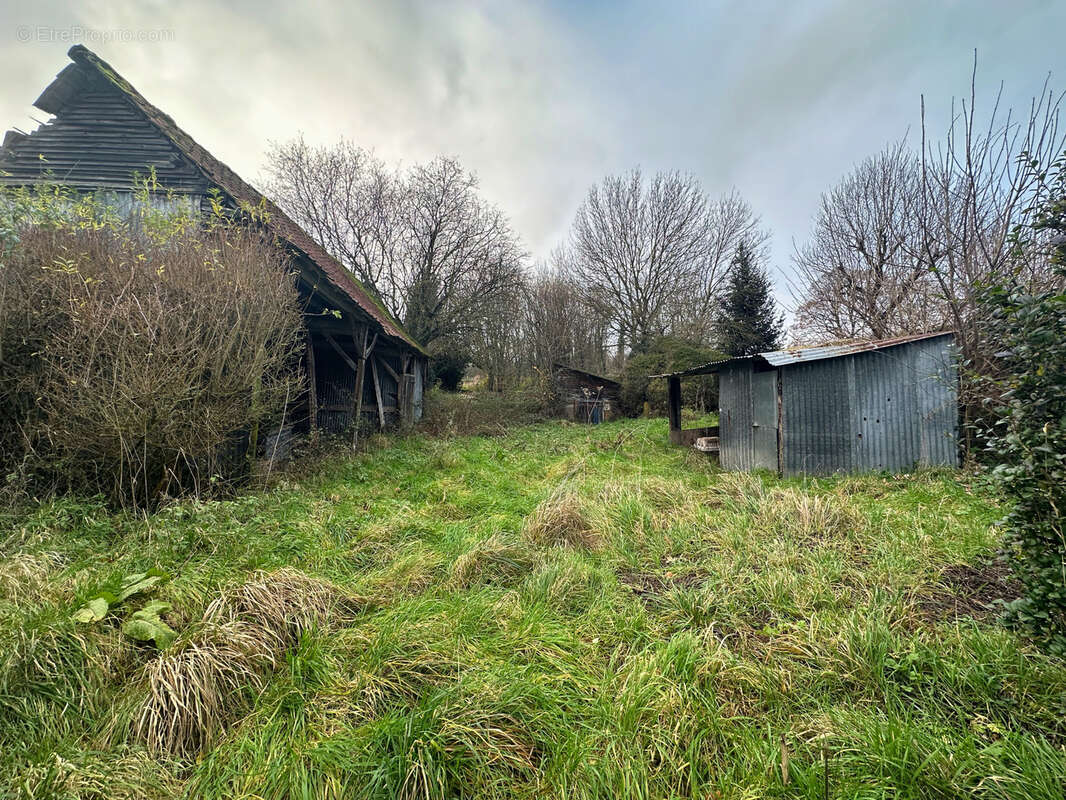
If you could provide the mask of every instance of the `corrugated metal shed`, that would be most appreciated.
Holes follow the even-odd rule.
[[[786,475],[890,470],[896,472],[922,465],[957,466],[957,372],[952,332],[940,332],[885,340],[791,349],[714,362],[667,376],[671,380],[713,372],[719,375],[720,411],[720,459],[725,468],[743,470],[767,465]]]
[[[747,470],[753,468],[751,381],[753,372],[751,361],[736,361],[724,366],[720,373],[719,394],[719,442],[721,463],[726,469]],[[728,448],[721,447],[723,442],[729,442]]]

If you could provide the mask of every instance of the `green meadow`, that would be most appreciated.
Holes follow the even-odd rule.
[[[696,453],[667,445],[665,420],[632,420],[589,427],[547,422],[481,437],[374,436],[365,452],[302,461],[272,478],[271,485],[224,501],[173,503],[147,516],[116,513],[94,500],[62,499],[0,512],[0,796],[35,798],[760,798],[1043,798],[1059,800],[1066,794],[1066,663],[1045,655],[999,623],[994,601],[1014,589],[997,555],[1001,506],[979,477],[947,472],[794,480],[721,471]]]

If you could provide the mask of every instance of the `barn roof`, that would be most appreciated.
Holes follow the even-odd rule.
[[[881,350],[917,341],[942,337],[953,337],[954,333],[950,331],[935,332],[911,335],[873,341],[865,340],[845,342],[812,347],[794,348],[764,352],[749,356],[738,357],[714,361],[677,372],[651,376],[655,378],[680,377],[687,377],[717,372],[724,367],[740,363],[749,362],[769,367],[779,367],[851,355],[864,352]]]
[[[332,256],[283,211],[200,145],[176,124],[173,119],[147,100],[109,64],[82,45],[76,45],[67,52],[73,63],[66,66],[35,102],[34,106],[57,116],[100,78],[123,94],[211,183],[239,204],[262,209],[267,213],[266,225],[278,238],[303,255],[325,280],[353,302],[386,336],[400,341],[420,352],[425,352],[421,347],[342,264]],[[5,140],[5,145],[19,146],[34,136],[17,134]]]

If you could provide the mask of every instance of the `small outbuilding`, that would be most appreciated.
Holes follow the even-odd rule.
[[[617,381],[582,370],[556,363],[552,368],[552,385],[567,419],[585,423],[596,424],[619,415],[621,406],[621,385]]]
[[[957,360],[952,332],[939,332],[882,340],[782,350],[713,362],[663,376],[668,382],[671,441],[692,444],[697,433],[716,436],[721,466],[731,470],[769,469],[784,475],[874,471],[901,471],[920,466],[958,466],[958,423]],[[719,425],[717,431],[681,431],[680,383],[685,377],[715,373],[719,381]],[[714,440],[704,439],[706,450]]]

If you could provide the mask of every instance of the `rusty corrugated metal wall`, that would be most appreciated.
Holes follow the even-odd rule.
[[[882,349],[781,366],[780,471],[785,475],[872,471],[903,471],[917,466],[958,465],[957,437],[957,370],[950,336],[920,340]],[[751,469],[753,464],[751,363],[726,366],[720,372],[721,465],[728,469]]]
[[[781,471],[787,475],[802,473],[822,474],[838,471],[849,471],[853,468],[851,444],[852,432],[851,398],[853,382],[853,357],[842,357],[782,367],[781,392]]]
[[[751,383],[752,367],[750,361],[724,367],[719,374],[719,402],[720,406],[719,429],[720,463],[724,468],[734,470],[748,470],[752,468],[753,461]]]

